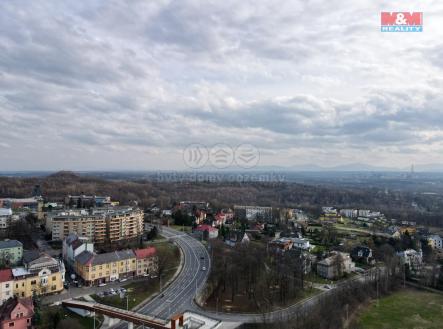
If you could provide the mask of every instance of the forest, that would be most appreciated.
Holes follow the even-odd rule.
[[[333,206],[341,208],[349,207],[378,210],[382,212],[389,218],[394,218],[402,220],[413,220],[423,224],[442,227],[443,200],[439,194],[419,195],[404,191],[393,191],[388,194],[378,188],[358,188],[300,184],[293,182],[234,182],[230,181],[204,182],[200,181],[192,182],[157,181],[144,179],[126,180],[110,180],[89,176],[83,176],[70,172],[60,172],[44,177],[0,177],[0,197],[26,197],[30,196],[35,185],[40,185],[45,200],[62,201],[67,194],[76,195],[80,194],[93,195],[108,195],[124,204],[135,201],[142,207],[147,208],[154,204],[162,208],[170,208],[176,201],[187,200],[202,200],[210,202],[214,208],[231,207],[236,204],[260,205],[265,206],[299,208],[306,210],[315,215],[319,214],[321,206]],[[414,203],[419,205],[414,208]]]

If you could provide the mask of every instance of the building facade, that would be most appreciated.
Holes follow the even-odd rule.
[[[137,271],[136,276],[152,275],[156,275],[158,271],[158,259],[156,249],[153,247],[149,247],[147,248],[139,249],[135,249],[134,251],[136,258],[137,267]]]
[[[13,279],[12,270],[10,269],[4,269],[0,270],[0,305],[1,305],[7,300],[12,297],[13,297]]]
[[[428,242],[431,247],[435,249],[443,249],[443,238],[438,235],[433,235],[428,238]]]
[[[89,239],[85,237],[80,237],[74,233],[70,233],[63,241],[62,251],[62,255],[69,269],[74,269],[75,257],[82,253],[84,251],[88,251],[92,253],[94,250],[94,244],[91,242],[89,242]]]
[[[330,257],[326,258],[321,261],[317,263],[317,274],[322,277],[329,279],[335,279],[341,276],[346,273],[350,273],[355,269],[355,264],[353,263],[349,254],[340,252],[334,252]]]
[[[262,221],[272,221],[272,207],[247,206],[234,205],[234,214],[235,218],[241,219],[245,219],[249,221],[255,221],[253,220]]]
[[[125,250],[123,251],[116,251],[108,253],[99,254],[95,254],[88,251],[83,252],[75,258],[75,272],[82,278],[86,285],[98,285],[98,284],[135,276],[137,272],[137,262],[135,253],[131,250]]]
[[[20,241],[16,240],[4,240],[0,242],[0,264],[8,266],[14,266],[18,264],[22,261],[23,253],[23,245]]]
[[[34,308],[32,298],[11,298],[0,307],[0,329],[25,329],[32,328],[32,318],[34,315]]]
[[[96,243],[113,242],[139,237],[143,232],[143,226],[144,216],[143,211],[137,208],[127,207],[120,208],[97,208],[90,211],[82,210],[74,210],[66,212],[61,212],[47,217],[46,229],[52,232],[52,240],[62,240],[67,237],[70,233],[75,233],[80,236],[85,237],[90,241]]]
[[[38,295],[43,295],[57,293],[64,289],[63,285],[65,278],[65,270],[63,262],[46,255],[41,255],[34,259],[28,261],[30,262],[25,262],[24,267],[13,268],[12,272],[14,280],[13,285],[13,294],[18,297],[31,297],[35,294]]]

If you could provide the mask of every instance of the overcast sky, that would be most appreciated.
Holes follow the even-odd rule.
[[[264,1],[232,0],[185,0],[27,1],[0,1],[0,170],[171,169],[185,168],[182,157],[183,149],[192,142],[210,146],[222,142],[233,147],[247,142],[260,150],[260,165],[293,165],[311,163],[328,166],[357,162],[386,166],[408,166],[412,163],[443,163],[443,1],[313,0]],[[380,11],[424,11],[424,33],[380,33]]]

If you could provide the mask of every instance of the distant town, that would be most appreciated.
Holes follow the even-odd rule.
[[[438,291],[443,290],[443,238],[441,229],[420,225],[411,220],[400,220],[386,216],[378,209],[340,208],[330,204],[322,204],[320,214],[298,207],[273,207],[268,205],[236,204],[220,208],[212,205],[210,200],[182,200],[161,206],[157,204],[141,207],[136,199],[123,203],[108,195],[62,195],[48,198],[41,186],[36,185],[26,198],[0,197],[0,317],[2,327],[27,328],[52,328],[68,314],[75,316],[88,327],[117,328],[136,325],[158,328],[177,328],[187,323],[189,328],[214,328],[218,326],[260,322],[251,313],[270,314],[272,321],[281,321],[273,316],[297,317],[309,322],[309,315],[301,312],[300,304],[314,309],[325,300],[346,294],[347,313],[353,307],[350,298],[356,293],[378,298],[399,285]]]

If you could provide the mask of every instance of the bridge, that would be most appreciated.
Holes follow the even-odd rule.
[[[140,326],[157,329],[175,329],[182,328],[184,323],[183,314],[179,314],[172,317],[170,321],[165,321],[153,318],[153,317],[131,311],[128,311],[98,303],[86,302],[84,301],[70,300],[68,301],[63,301],[62,304],[64,307],[71,308],[81,309],[96,313],[99,313],[113,318],[117,318],[128,323],[128,328],[132,329],[134,324]]]

